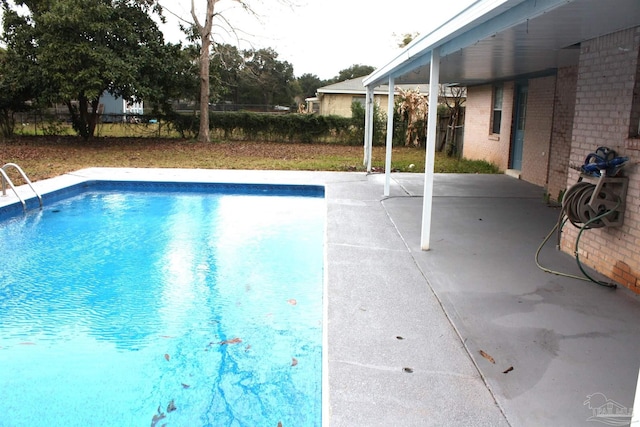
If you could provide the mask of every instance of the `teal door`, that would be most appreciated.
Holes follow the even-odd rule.
[[[524,140],[525,128],[528,87],[526,84],[521,84],[516,87],[516,97],[515,101],[516,105],[513,138],[511,146],[511,154],[510,169],[522,170],[522,161]]]

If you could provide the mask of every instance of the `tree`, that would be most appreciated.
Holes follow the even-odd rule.
[[[405,90],[400,88],[399,90],[398,112],[407,122],[407,128],[406,132],[405,147],[410,145],[419,146],[425,125],[428,107],[428,101],[426,96],[420,93],[418,89],[413,90],[409,89]]]
[[[326,85],[326,82],[322,80],[315,74],[306,73],[297,78],[301,89],[303,98],[307,98],[316,96],[317,89],[321,87]]]
[[[457,130],[463,114],[463,105],[466,99],[466,88],[462,87],[440,85],[440,98],[444,100],[444,103],[449,113],[449,118],[445,135],[444,144],[447,156],[456,156],[460,154],[458,145]]]
[[[210,70],[211,65],[210,61],[212,53],[216,45],[213,40],[213,30],[214,19],[217,17],[221,27],[227,31],[227,33],[237,35],[234,27],[219,13],[215,12],[215,6],[222,0],[207,0],[207,5],[204,23],[199,20],[195,8],[195,0],[191,0],[191,13],[193,20],[194,33],[200,41],[199,69],[200,89],[200,123],[198,140],[202,142],[206,142],[210,140],[209,133],[209,119],[208,115],[209,111],[208,105],[211,99]],[[255,17],[257,16],[256,12],[251,8],[248,1],[242,0],[232,0],[240,5],[242,9]],[[289,4],[288,0],[278,0],[278,3]]]
[[[17,112],[26,111],[30,108],[27,102],[32,99],[36,83],[25,74],[19,66],[19,62],[15,56],[14,52],[9,53],[7,50],[0,48],[0,134],[5,137],[9,137],[13,136],[15,128],[15,119],[14,114]]]
[[[199,63],[200,93],[200,121],[198,137],[198,142],[210,142],[209,127],[209,109],[210,87],[209,77],[212,36],[212,30],[215,6],[220,0],[207,0],[207,6],[204,25],[200,23],[195,10],[195,1],[191,0],[191,14],[201,42],[200,50]]]
[[[248,104],[279,105],[291,105],[293,98],[292,85],[294,81],[293,66],[286,61],[277,60],[278,54],[272,48],[243,50],[245,61],[240,80],[240,103]]]
[[[347,68],[340,71],[337,76],[327,82],[329,84],[335,83],[360,77],[366,76],[372,73],[375,69],[375,67],[367,65],[355,64]]]
[[[229,44],[216,44],[213,50],[213,54],[210,63],[210,86],[212,89],[210,96],[210,101],[215,102],[228,101],[235,104],[239,102],[240,73],[244,65],[244,59],[237,47]]]
[[[8,50],[21,54],[21,64],[30,76],[38,75],[41,84],[37,95],[40,100],[66,103],[71,115],[72,124],[77,133],[85,138],[93,137],[98,118],[100,97],[105,91],[119,98],[138,100],[149,96],[155,99],[166,98],[161,89],[166,87],[167,76],[174,72],[173,66],[176,62],[167,59],[180,51],[174,46],[165,46],[162,34],[149,13],[161,13],[159,7],[148,0],[42,0],[16,1],[16,5],[26,7],[26,14],[12,10],[7,1],[3,0],[3,7],[5,18],[5,34]]]
[[[172,112],[172,101],[183,99],[192,99],[197,95],[199,88],[196,65],[192,48],[184,48],[180,45],[166,44],[164,48],[165,63],[159,64],[155,59],[149,62],[143,70],[142,75],[146,77],[142,81],[147,89],[144,99],[147,105],[152,105],[154,113],[162,112],[166,114]]]
[[[415,32],[413,33],[405,33],[399,36],[394,33],[394,36],[398,38],[397,44],[399,48],[403,48],[410,44],[411,42],[419,36],[419,32]]]

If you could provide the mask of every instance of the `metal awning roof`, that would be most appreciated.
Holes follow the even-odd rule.
[[[432,51],[439,47],[440,59],[440,82],[470,85],[549,72],[563,66],[577,64],[580,42],[640,25],[640,0],[478,0],[452,18],[428,33],[415,40],[384,66],[376,70],[364,80],[364,86],[377,86],[388,82],[389,77],[394,77],[396,84],[423,84],[429,82],[429,65]]]
[[[477,0],[455,16],[412,42],[396,57],[364,79],[363,84],[371,94],[376,86],[387,83],[392,91],[395,84],[429,84],[429,93],[437,93],[439,83],[455,83],[466,86],[553,72],[557,68],[578,63],[581,42],[640,25],[640,0]],[[421,241],[421,249],[429,250],[436,136],[437,103],[429,103]],[[365,163],[370,167],[372,140],[372,102],[368,100],[365,131]],[[392,132],[387,132],[385,170],[385,195],[389,195],[392,144]],[[393,129],[392,116],[388,116],[387,129]],[[624,52],[634,47],[621,45],[619,49]],[[393,109],[390,95],[389,112]]]

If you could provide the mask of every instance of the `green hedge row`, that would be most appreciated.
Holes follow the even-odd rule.
[[[210,128],[212,133],[217,134],[222,138],[230,140],[277,141],[304,142],[328,142],[361,144],[363,139],[357,139],[361,134],[363,126],[359,120],[338,116],[326,116],[311,114],[270,114],[246,112],[211,112],[210,117]],[[166,118],[176,130],[185,138],[192,138],[197,135],[199,126],[199,116],[175,114]]]

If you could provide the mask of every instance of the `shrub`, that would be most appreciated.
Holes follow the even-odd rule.
[[[360,144],[364,142],[365,119],[366,109],[360,102],[353,102],[351,107],[352,117],[352,139],[355,143]],[[386,114],[380,110],[379,104],[374,103],[373,126],[373,145],[384,145],[386,138]]]
[[[170,114],[166,115],[165,119],[170,126],[180,134],[181,138],[186,139],[194,138],[198,134],[200,121],[198,116],[194,115],[186,115],[175,113]]]

